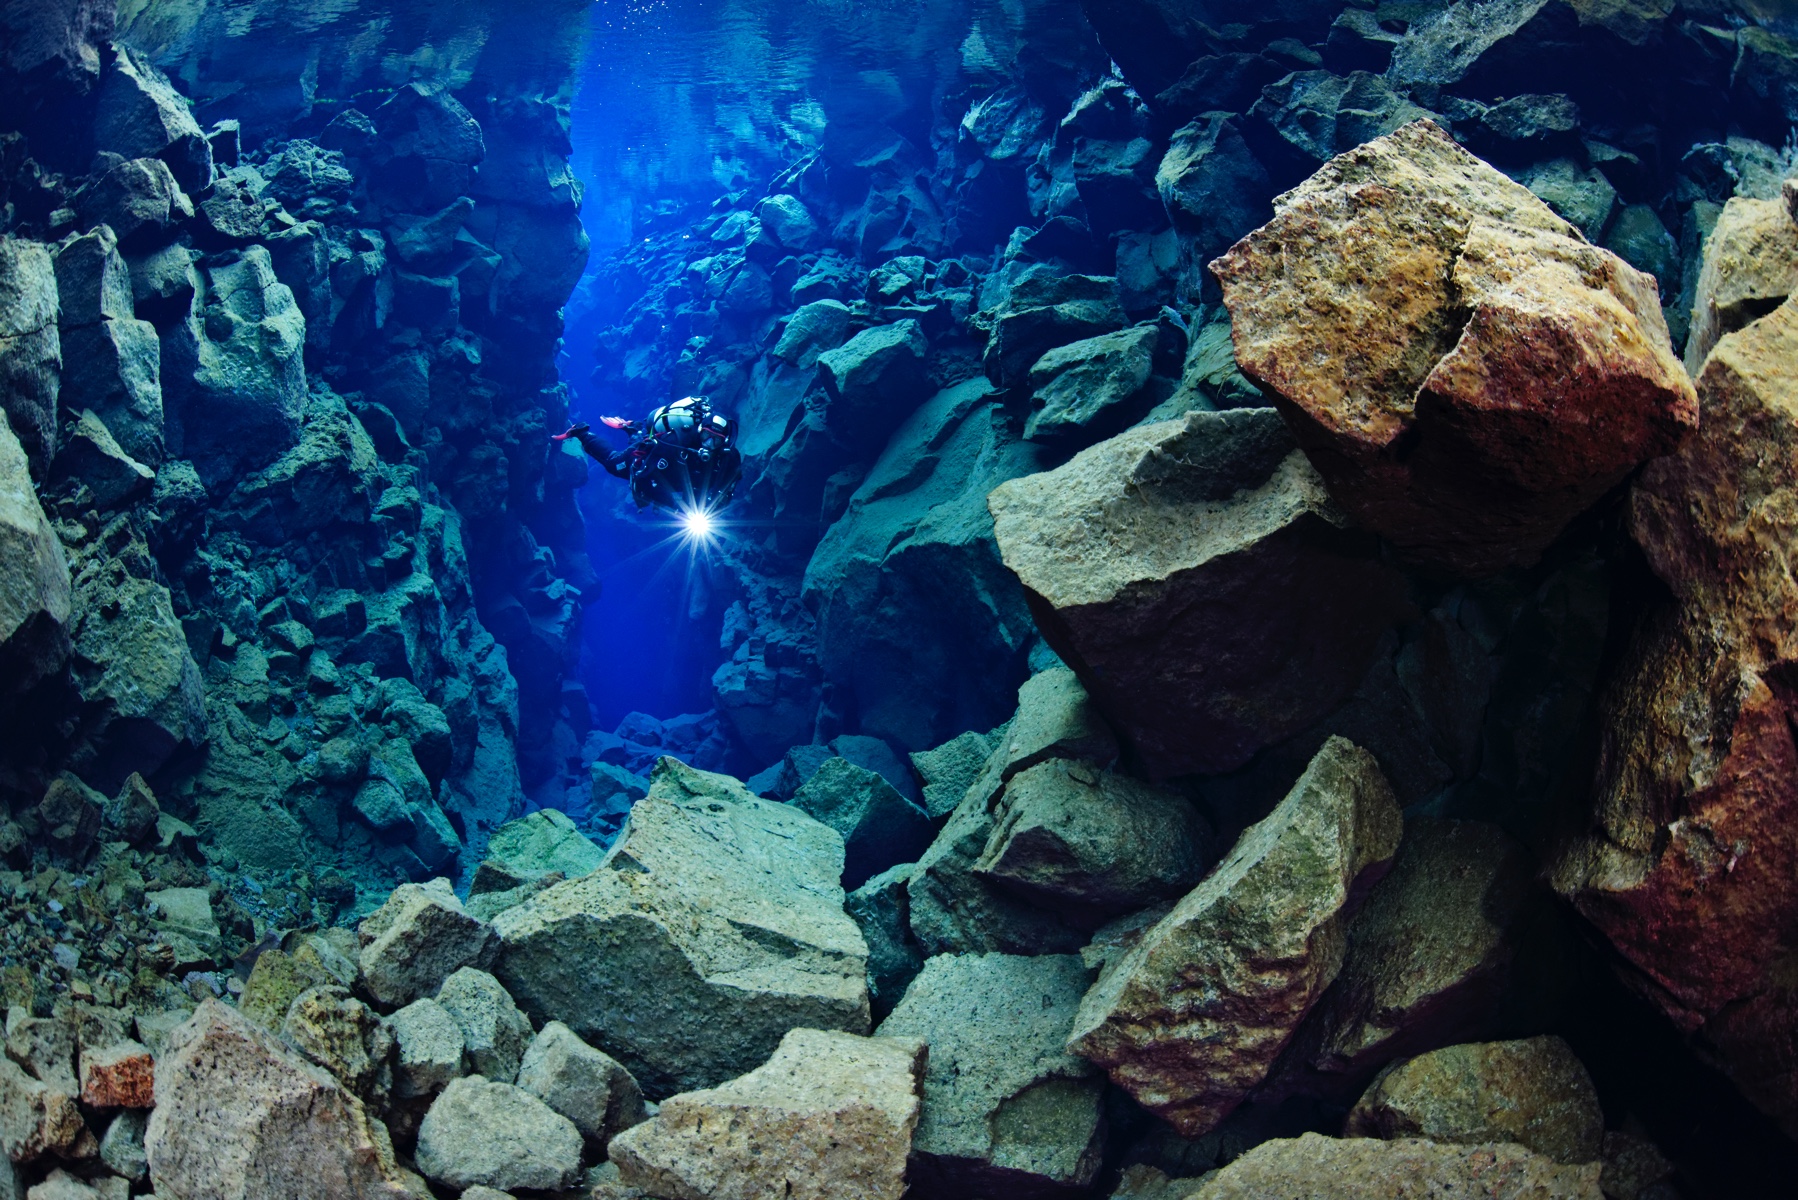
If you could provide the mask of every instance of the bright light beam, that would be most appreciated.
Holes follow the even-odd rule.
[[[683,512],[680,517],[681,527],[687,539],[693,542],[702,544],[709,543],[715,535],[715,526],[712,514],[704,508],[692,508]]]

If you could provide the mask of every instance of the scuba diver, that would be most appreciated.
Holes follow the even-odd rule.
[[[630,434],[630,444],[622,450],[610,450],[585,423],[577,423],[553,440],[577,439],[583,450],[613,476],[628,480],[637,508],[653,505],[683,513],[713,514],[728,503],[741,474],[742,458],[736,446],[737,421],[712,412],[708,400],[690,396],[657,409],[643,423],[616,417],[601,417],[603,425]]]

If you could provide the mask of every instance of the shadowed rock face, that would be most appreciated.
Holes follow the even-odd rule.
[[[1672,354],[1653,279],[1585,241],[1529,192],[1456,146],[1438,126],[1420,121],[1339,157],[1280,201],[1276,217],[1213,264],[1233,317],[1237,359],[1247,375],[1271,394],[1334,496],[1360,524],[1390,539],[1414,562],[1467,576],[1532,563],[1568,522],[1645,459],[1672,449],[1697,418],[1691,385]]]
[[[1251,1200],[1278,1195],[1326,1195],[1343,1200],[1387,1200],[1410,1195],[1439,1196],[1449,1200],[1521,1200],[1541,1196],[1563,1197],[1567,1200],[1601,1200],[1599,1163],[1565,1166],[1516,1144],[1442,1145],[1418,1138],[1387,1142],[1364,1138],[1333,1139],[1310,1132],[1299,1138],[1268,1141],[1205,1179],[1192,1196],[1196,1200]]]
[[[1566,1043],[1557,1037],[1452,1046],[1394,1064],[1375,1081],[1348,1116],[1345,1136],[1422,1137],[1438,1142],[1468,1144],[1515,1142],[1560,1163],[1590,1163],[1600,1157],[1605,1123],[1591,1079]]]
[[[1622,952],[1633,983],[1683,1029],[1697,1032],[1741,1089],[1789,1130],[1798,1130],[1798,1079],[1785,1046],[1798,998],[1781,965],[1791,955],[1798,906],[1788,882],[1798,865],[1798,754],[1791,729],[1793,664],[1798,662],[1798,602],[1787,566],[1792,540],[1793,481],[1798,478],[1798,395],[1790,365],[1798,354],[1798,304],[1788,303],[1716,345],[1699,379],[1702,429],[1677,453],[1650,465],[1631,496],[1631,529],[1675,600],[1646,619],[1605,705],[1605,731],[1590,829],[1562,850],[1552,882]]]
[[[1104,1066],[1117,1084],[1188,1137],[1209,1132],[1257,1086],[1302,1020],[1340,971],[1348,940],[1348,921],[1370,876],[1378,876],[1397,849],[1402,821],[1390,788],[1369,754],[1338,737],[1325,744],[1292,791],[1270,816],[1251,828],[1211,874],[1109,964],[1081,1004],[1068,1039],[1070,1049]]]
[[[1399,576],[1378,562],[1374,540],[1351,530],[1272,410],[1202,413],[1129,431],[1081,453],[1060,469],[1003,484],[988,496],[1001,556],[1022,581],[1041,630],[1153,777],[1229,770],[1330,711],[1349,694],[1365,669],[1381,631],[1402,611],[1405,589]]]
[[[929,960],[901,1003],[876,1031],[881,1038],[921,1038],[930,1046],[920,1121],[913,1142],[913,1185],[945,1198],[1002,1194],[1021,1198],[1065,1196],[1091,1184],[1099,1168],[1103,1080],[1092,1065],[1064,1049],[1065,1033],[1092,974],[1074,955],[940,955]]]

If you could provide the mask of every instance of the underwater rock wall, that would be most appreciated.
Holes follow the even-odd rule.
[[[57,862],[79,872],[124,831],[86,821],[134,786],[150,798],[151,818],[118,844],[171,850],[196,835],[205,852],[189,864],[293,884],[301,912],[351,906],[358,888],[381,897],[398,881],[448,871],[540,789],[560,800],[588,714],[572,665],[588,571],[573,494],[585,472],[545,451],[567,408],[555,369],[562,305],[585,263],[579,187],[568,173],[567,110],[584,8],[545,4],[504,20],[487,5],[351,4],[296,24],[288,7],[196,4],[9,6],[0,83],[9,130],[0,133],[5,401],[9,511],[4,778],[9,854],[48,835]],[[76,814],[74,837],[39,803],[59,786]]]

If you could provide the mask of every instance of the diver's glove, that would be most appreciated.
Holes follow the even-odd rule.
[[[600,444],[587,423],[577,422],[569,427],[565,432],[559,435],[552,435],[552,440],[559,442],[574,438],[587,452],[596,454]]]

